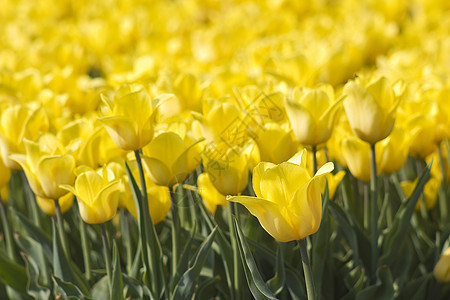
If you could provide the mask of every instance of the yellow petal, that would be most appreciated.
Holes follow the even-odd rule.
[[[252,182],[254,191],[257,197],[261,198],[263,197],[261,193],[260,186],[262,176],[267,169],[275,167],[276,165],[272,163],[268,162],[260,162],[253,170],[253,175]]]
[[[100,119],[111,138],[117,146],[125,150],[137,150],[141,148],[146,145],[141,145],[137,130],[136,125],[126,118],[124,117],[113,116]]]
[[[173,176],[173,175],[171,171],[168,166],[158,159],[149,157],[144,157],[144,166],[146,169],[147,173],[153,182],[157,184],[158,185],[167,186],[171,183]]]
[[[43,190],[47,198],[57,199],[67,192],[59,187],[59,186],[63,184],[72,185],[75,179],[75,175],[73,171],[75,167],[75,162],[74,158],[70,155],[65,155],[63,156],[58,156],[46,157],[42,158],[38,165],[36,175],[40,181]]]
[[[278,204],[265,199],[245,196],[240,196],[236,197],[231,197],[226,200],[230,201],[240,203],[246,207],[250,212],[253,215],[258,219],[262,227],[273,237],[279,241],[284,242],[292,241],[298,239],[297,230],[292,227],[286,217],[287,212],[286,207],[281,206]]]
[[[206,208],[212,214],[214,214],[218,205],[226,206],[227,204],[226,197],[219,192],[212,183],[207,173],[203,173],[199,175],[197,181],[198,187],[198,191],[202,198]]]
[[[147,191],[149,202],[149,209],[152,220],[154,224],[156,224],[163,220],[167,215],[171,207],[170,192],[168,188],[164,186],[152,186],[147,189]]]

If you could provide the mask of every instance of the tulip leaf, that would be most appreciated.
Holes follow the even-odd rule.
[[[90,299],[94,299],[89,297],[88,297],[82,292],[78,286],[70,282],[66,282],[56,276],[52,276],[52,281],[53,279],[55,289],[55,293],[56,295],[60,295],[60,298],[65,299],[83,299],[87,300]]]
[[[378,279],[375,284],[367,287],[357,294],[355,299],[358,300],[374,299],[385,300],[389,300],[394,299],[394,288],[393,279],[389,268],[385,267],[380,267],[377,272]]]
[[[17,211],[11,207],[10,209],[11,213],[15,216],[15,228],[23,228],[24,230],[23,235],[28,234],[32,239],[40,244],[43,250],[45,255],[49,261],[53,260],[52,244],[52,240],[50,236],[40,228],[35,225],[26,217],[21,213]]]
[[[37,264],[32,257],[24,254],[21,254],[24,260],[28,279],[27,290],[28,295],[30,295],[39,300],[43,299],[48,300],[50,297],[51,292],[50,289],[42,285],[39,279],[40,277],[40,270]]]
[[[72,261],[68,260],[63,250],[61,242],[58,237],[56,225],[54,220],[52,218],[53,252],[53,270],[54,276],[58,277],[64,282],[69,282],[77,285],[83,292],[87,293],[88,290],[87,285],[80,277],[75,274],[74,267]]]
[[[348,294],[341,299],[342,300],[346,300],[355,299],[357,293],[361,291],[364,286],[364,284],[366,280],[366,278],[364,270],[361,266],[357,266],[352,270],[345,276],[344,281],[347,287],[350,290]]]
[[[286,270],[285,272],[284,260],[282,250],[280,244],[277,249],[276,260],[275,274],[271,279],[267,281],[267,284],[274,295],[278,295],[283,289],[285,284]]]
[[[123,294],[123,282],[121,269],[117,245],[115,240],[114,239],[113,246],[113,253],[112,260],[113,264],[111,288],[112,292],[112,299],[120,299],[120,300],[124,299]]]
[[[206,279],[200,283],[199,284],[198,289],[196,290],[194,299],[196,300],[209,299],[213,299],[215,294],[217,290],[216,283],[220,282],[220,277],[216,276],[216,277]]]
[[[47,285],[49,281],[48,274],[47,263],[44,256],[41,245],[30,237],[24,237],[16,233],[15,237],[16,243],[25,254],[22,255],[26,261],[25,257],[31,257],[33,264],[34,268],[34,264],[38,269],[39,280],[42,284]]]
[[[239,226],[236,218],[233,216],[234,224],[234,232],[237,241],[242,263],[246,277],[248,285],[252,294],[257,300],[262,299],[276,299],[276,298],[263,279],[258,269],[250,249],[247,243],[246,239]]]
[[[403,287],[397,299],[402,300],[416,300],[427,299],[426,295],[427,287],[429,283],[432,279],[433,278],[432,274],[426,274],[416,279],[412,280]]]
[[[90,294],[93,299],[110,299],[110,292],[109,285],[108,280],[109,282],[108,276],[103,276],[101,279],[96,282],[90,291]]]
[[[408,235],[404,234],[410,225],[410,221],[415,209],[416,204],[423,191],[424,186],[430,177],[431,168],[433,161],[431,161],[422,173],[412,194],[400,207],[395,217],[392,225],[387,232],[384,237],[382,249],[382,255],[380,258],[379,266],[384,264],[389,265],[396,259],[394,254],[402,245],[405,239]]]
[[[178,262],[178,264],[176,274],[173,274],[172,282],[171,287],[173,290],[175,283],[177,283],[184,272],[188,269],[189,265],[189,260],[193,242],[194,241],[194,237],[197,232],[197,223],[194,223],[194,226],[191,232],[190,238],[186,244]]]
[[[27,276],[26,271],[24,267],[16,263],[7,257],[7,254],[0,247],[0,281],[18,291],[26,294],[27,288]]]
[[[203,266],[206,261],[209,251],[210,250],[217,232],[216,227],[209,235],[201,245],[197,253],[191,262],[189,268],[181,277],[175,288],[173,293],[170,299],[191,299],[195,291],[195,285]]]

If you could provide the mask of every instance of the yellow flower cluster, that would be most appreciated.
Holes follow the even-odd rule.
[[[99,223],[112,219],[118,206],[137,214],[123,167],[131,151],[141,151],[147,177],[151,217],[156,222],[161,221],[170,210],[169,188],[184,181],[202,162],[205,173],[199,176],[198,185],[210,211],[223,204],[225,195],[240,195],[247,186],[249,172],[261,172],[253,175],[254,190],[262,202],[236,197],[258,217],[266,230],[280,240],[298,239],[316,231],[320,218],[317,192],[322,190],[323,181],[315,179],[332,171],[326,160],[334,160],[364,182],[370,180],[369,145],[376,144],[378,171],[389,174],[402,169],[408,155],[427,161],[450,136],[450,55],[450,13],[448,1],[429,0],[361,1],[233,1],[196,0],[184,1],[55,1],[2,1],[0,30],[3,34],[0,44],[0,130],[1,169],[24,170],[42,208],[49,213],[54,213],[54,207],[41,199],[58,199],[70,192],[77,196],[82,217],[88,223]],[[317,150],[320,172],[312,175],[312,167],[286,162],[304,147]],[[287,222],[286,215],[266,215],[263,209],[281,201],[285,210],[300,210],[284,226],[274,228],[270,222]],[[280,188],[277,178],[287,185],[288,198],[267,190]],[[310,214],[315,216],[304,232],[296,222]],[[344,173],[328,177],[333,193]],[[2,199],[6,198],[3,188],[9,179],[9,171],[1,171]],[[303,173],[295,185],[286,172]],[[269,180],[263,176],[271,171],[275,177]],[[433,175],[440,182],[443,176]]]

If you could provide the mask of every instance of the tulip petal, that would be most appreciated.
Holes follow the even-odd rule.
[[[252,180],[254,192],[255,192],[256,196],[262,198],[261,190],[260,189],[260,185],[262,176],[267,169],[275,167],[276,165],[272,163],[268,162],[260,162],[253,170],[253,176]]]
[[[21,154],[12,154],[8,157],[13,161],[14,161],[20,165],[25,173],[26,176],[31,188],[36,195],[40,196],[45,197],[45,194],[42,188],[41,184],[35,174],[31,169],[28,163],[27,164],[26,156]]]
[[[119,116],[112,116],[99,119],[104,125],[107,131],[111,138],[117,146],[125,150],[137,150],[143,147],[145,145],[141,145],[138,137],[137,132],[136,124],[132,123],[129,119]]]
[[[39,180],[47,198],[57,199],[66,194],[66,191],[58,187],[62,184],[73,184],[75,177],[73,170],[75,167],[75,159],[70,155],[65,155],[63,156],[59,156],[43,157],[40,161],[37,167],[36,174]]]
[[[291,225],[286,217],[287,212],[285,207],[281,206],[277,203],[272,202],[265,199],[245,196],[239,196],[235,197],[231,197],[226,200],[230,201],[240,203],[246,207],[250,212],[253,215],[258,219],[262,227],[273,237],[279,241],[286,242],[299,239],[296,229]]]
[[[149,157],[143,157],[144,162],[144,166],[146,169],[147,173],[153,182],[157,184],[158,185],[167,186],[169,185],[171,181],[173,176],[171,171],[168,167],[168,166],[158,159]]]
[[[294,134],[299,142],[303,144],[312,145],[317,145],[316,137],[318,136],[316,120],[309,110],[305,107],[300,104],[293,101],[287,100],[286,103],[286,111]]]

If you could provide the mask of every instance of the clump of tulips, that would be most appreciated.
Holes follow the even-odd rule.
[[[449,5],[444,1],[322,1],[150,1],[103,1],[74,3],[47,1],[2,2],[0,74],[0,299],[357,299],[448,299],[450,295],[450,189],[450,140]]]

